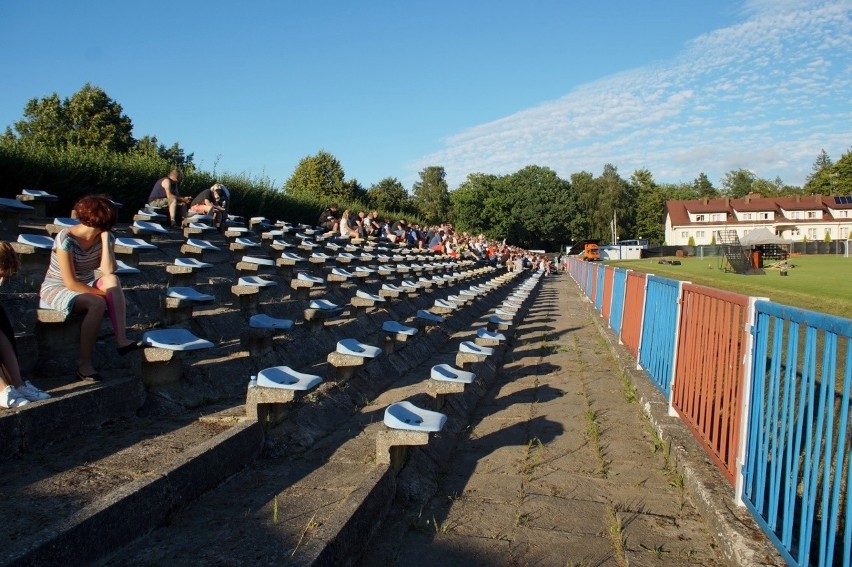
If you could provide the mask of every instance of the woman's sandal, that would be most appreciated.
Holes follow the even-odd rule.
[[[135,350],[142,349],[145,345],[140,341],[134,341],[124,346],[116,348],[118,354],[123,356]]]
[[[77,379],[87,381],[94,381],[99,382],[103,380],[103,377],[96,371],[92,372],[91,374],[85,375],[78,369],[76,371],[76,375]]]

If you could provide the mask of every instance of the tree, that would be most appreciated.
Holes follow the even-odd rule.
[[[395,178],[388,177],[380,181],[368,189],[366,195],[369,206],[373,209],[380,209],[384,211],[406,211],[409,207],[409,196],[403,185]]]
[[[420,180],[413,185],[413,203],[427,223],[436,224],[448,220],[449,206],[449,196],[445,170],[442,166],[429,166],[419,172]]]
[[[692,187],[700,199],[706,197],[711,199],[718,198],[720,195],[718,190],[716,190],[705,173],[701,172],[693,182]]]
[[[831,195],[834,191],[832,172],[833,172],[832,161],[823,148],[815,160],[812,168],[812,172],[808,177],[803,188],[805,194],[820,195]]]
[[[322,150],[314,156],[309,156],[302,158],[291,176],[284,185],[285,192],[292,197],[314,199],[326,202],[345,200],[349,197],[344,182],[344,171],[339,161],[329,153]]]
[[[166,147],[165,144],[159,144],[156,136],[149,136],[147,135],[137,140],[134,151],[145,155],[158,156],[164,159],[174,166],[179,168],[186,172],[193,171],[195,168],[193,160],[195,154],[191,153],[187,155],[177,142],[170,147]]]
[[[726,196],[733,198],[740,198],[745,196],[752,192],[756,176],[752,171],[743,168],[727,172],[722,180],[723,192]]]
[[[546,167],[531,165],[503,179],[505,186],[504,191],[515,198],[515,205],[512,210],[513,224],[507,239],[526,248],[560,249],[561,245],[569,240],[569,229],[570,219],[576,215],[576,207],[570,184],[557,176],[554,171]]]
[[[654,182],[652,174],[646,169],[635,170],[631,177],[630,182],[636,194],[635,211],[635,235],[637,239],[646,239],[651,242],[658,243],[664,241],[663,217],[666,203],[665,194],[658,185]]]
[[[449,194],[451,209],[450,217],[456,227],[460,230],[475,234],[486,233],[490,236],[497,237],[490,232],[498,221],[494,217],[493,212],[486,207],[486,202],[498,189],[497,176],[472,172],[460,186]]]
[[[831,168],[830,179],[832,183],[832,193],[839,195],[852,195],[852,150],[845,153]]]
[[[121,105],[112,99],[101,89],[87,83],[69,98],[60,101],[58,93],[39,99],[31,99],[25,106],[23,119],[15,123],[15,128],[22,142],[33,143],[52,148],[61,148],[72,146],[106,150],[124,153],[129,151],[136,145],[132,135],[132,122],[122,111]]]
[[[353,179],[344,181],[343,188],[344,194],[348,196],[342,200],[352,200],[362,202],[366,202],[367,190],[357,181],[359,180],[353,178]]]

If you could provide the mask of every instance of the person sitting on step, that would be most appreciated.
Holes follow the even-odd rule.
[[[76,375],[78,379],[99,381],[103,378],[95,370],[92,363],[92,351],[100,329],[104,313],[108,313],[113,328],[118,354],[125,355],[144,346],[139,342],[126,337],[126,301],[116,270],[116,262],[114,252],[115,237],[110,232],[116,223],[116,212],[108,198],[101,196],[85,196],[74,205],[74,212],[80,223],[57,233],[51,254],[50,264],[40,290],[41,306],[68,314],[72,311],[84,315],[80,332],[80,354]],[[95,269],[100,269],[101,276],[95,279]]]

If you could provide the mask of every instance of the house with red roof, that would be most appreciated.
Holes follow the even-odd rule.
[[[781,238],[794,241],[823,241],[827,236],[834,240],[848,240],[852,231],[852,196],[799,195],[788,197],[763,197],[755,192],[741,198],[726,198],[667,201],[665,211],[665,242],[669,245],[687,245],[691,237],[696,245],[711,245],[715,233],[720,230],[734,230],[740,238],[758,228],[766,228]]]

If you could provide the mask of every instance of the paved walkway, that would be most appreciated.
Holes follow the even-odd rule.
[[[658,439],[634,399],[592,317],[598,317],[579,295],[566,273],[545,280],[539,296],[528,313],[506,358],[500,378],[482,401],[440,482],[438,492],[426,503],[401,502],[367,550],[361,564],[369,566],[400,565],[570,565],[574,566],[631,565],[718,565],[720,560],[709,532],[685,494],[683,479],[668,462],[664,444]]]

